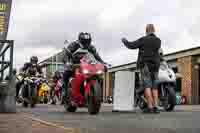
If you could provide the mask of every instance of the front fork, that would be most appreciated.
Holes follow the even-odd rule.
[[[164,86],[165,85],[161,84],[160,94],[162,94],[159,96],[164,97],[165,97],[165,93]]]
[[[91,95],[91,81],[86,81],[85,79],[84,83],[85,93],[85,97],[87,97]]]
[[[91,96],[95,96],[95,87],[94,89],[96,82],[97,84],[97,80],[95,79],[92,80],[84,81],[85,95],[85,97]]]
[[[166,90],[169,86],[170,85],[165,85],[161,84],[160,93],[160,99],[159,97],[160,101],[160,105],[164,105],[163,106],[167,104],[168,104],[168,99],[167,90]]]

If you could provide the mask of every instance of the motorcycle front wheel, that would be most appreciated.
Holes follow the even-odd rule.
[[[174,110],[174,109],[176,105],[176,95],[175,91],[173,87],[168,87],[166,92],[167,94],[167,104],[164,104],[164,110],[169,112]]]
[[[44,99],[44,103],[47,104],[48,102],[49,101],[47,96],[45,96]]]
[[[34,108],[37,103],[38,99],[37,90],[37,88],[33,87],[33,89],[30,85],[31,94],[30,98],[31,96],[30,100],[31,98],[31,107]]]
[[[88,112],[91,114],[98,114],[100,110],[101,106],[101,87],[99,83],[97,81],[96,83],[93,87],[92,85],[93,92],[92,90],[93,94],[90,96],[88,96]]]
[[[28,101],[29,93],[28,86],[27,85],[23,85],[22,87],[22,91],[23,103],[22,102],[23,107],[26,107],[27,109],[29,102]]]

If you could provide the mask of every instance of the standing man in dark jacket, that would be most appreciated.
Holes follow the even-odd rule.
[[[92,39],[90,33],[86,33],[81,32],[78,36],[78,40],[75,41],[69,44],[67,48],[65,49],[64,50],[63,63],[65,64],[65,68],[63,76],[63,93],[65,97],[66,95],[66,91],[67,87],[70,77],[72,77],[74,72],[71,67],[72,64],[79,64],[80,60],[78,59],[73,59],[72,57],[73,53],[75,53],[79,48],[84,49],[86,49],[93,54],[96,59],[97,60],[102,63],[105,64],[106,64],[101,58],[98,53],[96,49],[91,43]]]
[[[140,71],[141,75],[141,79],[143,83],[143,87],[145,88],[145,95],[148,101],[148,109],[144,111],[146,112],[155,113],[159,113],[158,107],[158,93],[157,86],[158,74],[160,63],[160,59],[159,50],[161,46],[161,40],[153,33],[155,33],[155,29],[153,24],[148,24],[146,27],[146,36],[142,37],[135,41],[131,42],[129,42],[126,38],[122,38],[122,41],[127,48],[132,49],[139,49],[138,57],[137,66]]]

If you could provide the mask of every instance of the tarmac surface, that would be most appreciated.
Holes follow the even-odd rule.
[[[90,115],[85,108],[81,108],[76,111],[78,112],[72,113],[66,112],[63,106],[59,105],[49,105],[37,105],[34,109],[28,108],[24,108],[18,105],[17,107],[18,113],[24,114],[31,120],[36,122],[40,122],[49,127],[48,131],[52,131],[53,129],[62,130],[66,132],[89,133],[127,133],[134,132],[139,133],[137,132],[158,133],[200,133],[200,106],[177,106],[173,112],[164,112],[164,111],[159,114],[144,114],[137,109],[133,112],[112,112],[112,106],[108,105],[104,105],[101,109],[101,112],[97,115]],[[55,127],[51,130],[50,128]]]

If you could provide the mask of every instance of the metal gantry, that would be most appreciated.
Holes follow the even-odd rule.
[[[13,70],[13,57],[14,41],[12,40],[0,40],[0,81],[4,80],[5,72],[5,70],[9,69],[8,77],[11,78]],[[9,53],[8,58],[8,60],[5,59],[7,53]]]

